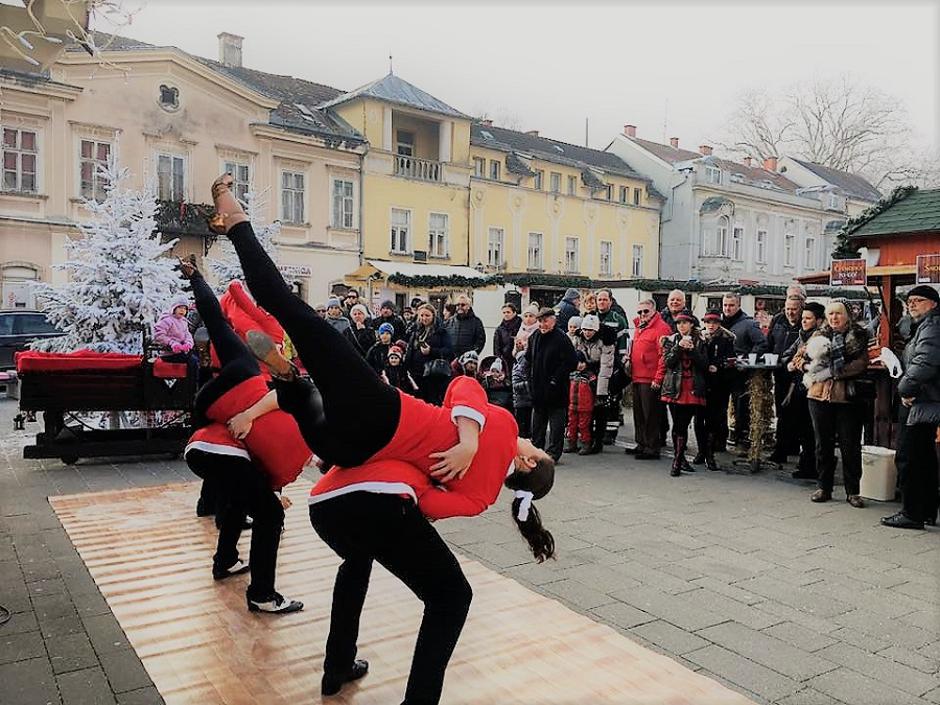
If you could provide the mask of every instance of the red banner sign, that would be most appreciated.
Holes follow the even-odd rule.
[[[916,281],[918,284],[925,283],[940,283],[940,254],[931,254],[927,255],[918,255],[916,259]]]
[[[830,286],[863,286],[867,285],[866,262],[864,259],[835,259],[831,261],[830,276]]]

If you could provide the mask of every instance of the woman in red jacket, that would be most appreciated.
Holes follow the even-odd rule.
[[[634,320],[634,333],[630,358],[630,372],[632,377],[634,426],[637,445],[635,457],[640,460],[659,459],[661,431],[665,409],[660,399],[660,395],[652,386],[661,357],[661,339],[671,334],[671,329],[657,312],[655,303],[652,299],[642,301],[637,304],[637,316]]]

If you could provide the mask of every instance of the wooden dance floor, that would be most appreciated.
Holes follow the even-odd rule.
[[[282,616],[249,614],[243,597],[248,576],[213,582],[210,569],[215,540],[214,522],[193,516],[198,485],[188,484],[50,498],[51,504],[163,698],[169,704],[296,705],[320,701],[319,684],[333,580],[338,560],[310,528],[305,501],[310,484],[300,481],[288,489],[295,505],[289,510],[279,557],[278,586],[281,592],[306,604],[303,612]],[[460,560],[475,593],[470,616],[448,670],[442,702],[451,705],[746,705],[750,700],[633,642],[619,634],[470,560]],[[336,705],[395,705],[401,701],[421,611],[421,603],[391,575],[376,565],[363,617],[359,653],[370,662],[370,674],[335,697],[321,700]],[[242,538],[243,559],[248,545]]]

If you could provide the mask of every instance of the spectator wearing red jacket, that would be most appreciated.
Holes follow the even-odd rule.
[[[651,298],[637,303],[637,316],[634,320],[635,329],[630,360],[632,380],[634,426],[637,444],[636,453],[637,459],[656,459],[660,458],[661,442],[661,430],[664,418],[665,410],[658,391],[651,388],[661,356],[660,340],[664,337],[672,334],[671,328],[657,312],[655,303]]]

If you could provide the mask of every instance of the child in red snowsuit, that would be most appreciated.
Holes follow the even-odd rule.
[[[591,421],[595,399],[594,387],[598,376],[588,369],[586,357],[581,350],[577,354],[577,364],[576,371],[571,373],[570,378],[568,420],[566,439],[565,452],[573,452],[577,450],[580,454],[587,455],[591,446]]]

